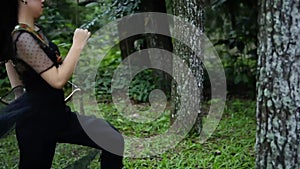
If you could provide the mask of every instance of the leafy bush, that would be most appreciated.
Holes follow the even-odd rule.
[[[206,9],[207,16],[206,23],[206,33],[215,46],[224,66],[228,87],[228,92],[231,94],[246,94],[251,96],[255,96],[256,71],[257,61],[258,56],[256,52],[257,48],[257,15],[258,11],[257,4],[257,0],[250,1],[236,0],[214,0]]]
[[[138,73],[135,77],[132,77],[130,70],[126,72],[122,72],[122,79],[116,79],[116,84],[117,88],[116,90],[120,89],[124,89],[128,88],[129,93],[128,94],[130,99],[139,102],[147,102],[150,93],[153,89],[157,88],[153,74],[153,70],[148,69]],[[98,101],[103,102],[110,102],[112,98],[111,97],[112,92],[111,85],[114,73],[116,69],[122,62],[119,48],[115,47],[108,53],[108,55],[104,57],[99,66],[98,73],[96,79],[96,90]],[[124,86],[124,80],[130,80],[130,86]]]

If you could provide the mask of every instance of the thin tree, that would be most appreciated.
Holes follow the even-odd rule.
[[[203,64],[201,60],[201,56],[197,56],[197,54],[191,50],[189,46],[184,45],[182,42],[174,40],[173,47],[174,54],[180,57],[184,62],[188,64],[188,67],[192,70],[192,74],[186,74],[179,69],[181,68],[176,68],[176,62],[173,69],[175,77],[176,75],[180,79],[184,79],[188,76],[194,76],[197,82],[197,86],[202,93],[203,85]],[[186,1],[178,0],[174,0],[170,3],[172,3],[172,10],[174,15],[187,20],[203,32],[205,27],[203,25],[204,21],[204,2],[201,0],[184,0]],[[171,113],[171,121],[172,123],[176,120],[177,116],[177,112],[180,108],[184,109],[188,109],[189,105],[186,104],[187,102],[181,98],[177,91],[180,90],[187,90],[189,87],[189,83],[185,83],[184,85],[180,86],[174,81],[172,89],[172,107],[173,109]],[[194,128],[197,133],[201,133],[201,114],[200,110],[195,110],[198,114]],[[187,32],[182,28],[182,32],[176,32],[178,33],[190,37],[191,44],[196,45],[200,45],[202,44],[197,44],[195,38],[200,38],[195,34],[191,34],[187,35]],[[200,100],[200,98],[189,98],[192,100]],[[198,94],[193,95],[198,97]],[[198,46],[199,49],[201,46]]]

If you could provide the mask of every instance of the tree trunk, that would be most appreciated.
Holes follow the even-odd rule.
[[[161,35],[155,34],[143,34],[141,35],[136,35],[125,39],[120,42],[120,47],[122,59],[126,58],[133,53],[143,49],[153,48],[157,48],[166,50],[172,52],[172,38]],[[136,13],[143,12],[156,12],[165,13],[167,12],[165,0],[153,0],[149,1],[145,0],[142,0],[137,11],[132,11]],[[162,71],[158,70],[154,70],[154,76],[157,81],[157,86],[166,93],[167,96],[169,96],[171,92],[171,77],[166,73]],[[137,62],[134,58],[130,58],[133,60],[129,60],[129,65],[141,65],[146,63],[150,64],[146,66],[155,65],[159,64],[163,66],[166,63],[171,63],[171,61],[165,61],[160,58],[156,58],[155,62],[149,62],[154,60],[153,58],[149,59],[152,55],[161,56],[161,54],[157,54],[152,53],[152,54],[149,53],[148,57],[148,61],[142,61],[142,63]],[[164,29],[169,30],[169,26],[168,21],[164,22],[164,26],[162,23],[155,23],[159,21],[152,20],[148,18],[144,18],[146,20],[140,19],[137,24],[144,25],[146,29],[148,27],[147,23],[152,22],[152,25],[156,25],[156,27],[151,27],[152,31],[160,29]],[[126,33],[122,25],[122,20],[119,25],[119,32],[123,34]],[[134,30],[134,24],[133,27]]]
[[[185,45],[181,42],[175,40],[173,44],[174,48],[174,54],[180,57],[184,62],[188,64],[188,66],[192,71],[192,75],[187,74],[183,73],[175,62],[173,66],[174,75],[180,79],[184,79],[189,76],[194,76],[197,82],[197,86],[202,93],[203,85],[203,64],[201,60],[189,47]],[[204,2],[201,0],[174,0],[172,4],[173,14],[183,19],[187,19],[191,23],[193,24],[203,32],[204,31],[203,22],[203,10]],[[184,109],[188,109],[189,105],[186,105],[187,102],[181,99],[177,92],[179,90],[187,90],[190,84],[186,83],[184,85],[180,86],[174,82],[172,86],[172,107],[173,109],[171,113],[171,124],[175,121],[177,117],[177,112],[180,108],[180,107]],[[201,132],[201,114],[200,110],[195,110],[198,114],[195,124],[193,128],[198,134]],[[191,43],[195,45],[200,45],[193,43],[197,41],[192,37],[198,38],[197,35],[186,35],[190,37]],[[180,34],[185,35],[186,32],[177,32]],[[196,100],[201,100],[198,98],[194,98]],[[194,96],[198,97],[198,94],[194,95]],[[180,26],[179,24],[175,26]],[[202,47],[198,46],[197,48]],[[192,100],[193,98],[189,98]]]
[[[258,53],[259,57],[258,64],[257,95],[257,125],[256,148],[256,168],[263,169],[293,169],[300,168],[300,108],[300,81],[299,77],[300,73],[300,8],[300,0],[281,1],[277,0],[260,0],[259,5],[260,10],[259,19],[259,31],[258,36],[259,44]]]
[[[173,50],[172,41],[171,37],[166,36],[158,34],[147,34],[146,36],[145,34],[146,40],[146,44],[147,48],[154,48],[168,50],[166,51],[172,52]],[[167,96],[170,96],[171,91],[171,87],[172,77],[166,73],[160,70],[155,70],[154,73],[155,79],[157,79],[157,85],[160,89],[164,91]],[[165,0],[154,0],[148,1],[144,0],[141,4],[142,8],[142,12],[154,12],[167,13],[166,3]],[[172,64],[172,60],[165,60],[161,57],[154,57],[157,56],[161,56],[166,53],[149,53],[151,58],[151,64],[157,66],[166,68],[170,68],[170,66],[165,66],[165,64],[169,64],[168,65]],[[151,27],[152,31],[156,32],[160,32],[157,30],[164,30],[164,32],[170,32],[169,29],[169,24],[167,18],[164,19],[164,23],[159,22],[156,20],[149,17],[148,23],[152,22],[152,25],[155,25],[155,27]],[[147,27],[147,25],[144,26]]]

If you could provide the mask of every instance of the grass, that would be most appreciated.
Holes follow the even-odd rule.
[[[254,156],[255,133],[256,126],[255,117],[255,101],[247,100],[234,99],[227,101],[224,114],[217,128],[211,137],[205,143],[201,143],[199,138],[196,134],[191,134],[178,143],[173,149],[169,149],[162,154],[150,157],[138,158],[132,158],[126,157],[124,160],[125,168],[128,169],[222,169],[244,169],[254,168],[255,154]],[[168,110],[152,123],[135,123],[127,119],[121,117],[119,113],[109,104],[104,104],[99,107],[105,118],[127,135],[132,135],[138,137],[148,137],[163,132],[168,129],[169,123],[169,115]],[[53,162],[53,169],[61,169],[71,164],[82,157],[88,154],[91,149],[87,147],[67,144],[58,144]],[[4,139],[0,140],[0,169],[12,169],[17,168],[18,158],[18,149],[14,133],[13,132]],[[99,154],[96,157],[87,168],[92,169],[99,168]]]

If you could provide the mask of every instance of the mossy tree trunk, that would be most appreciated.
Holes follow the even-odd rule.
[[[276,0],[260,0],[259,4],[260,12],[258,17],[259,27],[258,37],[259,41],[258,56],[259,54],[258,67],[257,92],[257,125],[256,148],[256,168],[261,169],[295,169],[300,168],[300,107],[300,16],[300,0],[286,0],[282,1]]]

